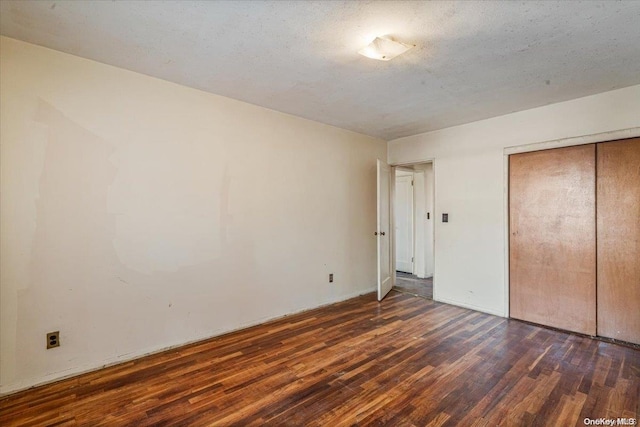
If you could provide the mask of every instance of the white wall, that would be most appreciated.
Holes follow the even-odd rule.
[[[434,226],[435,222],[434,201],[434,176],[433,163],[427,163],[425,166],[425,187],[426,193],[425,197],[426,203],[426,211],[429,212],[430,216],[426,221],[425,236],[425,242],[426,246],[425,255],[425,277],[432,277],[434,274]]]
[[[231,330],[370,291],[375,289],[376,158],[386,159],[386,146],[383,141],[6,38],[1,38],[1,265],[0,392],[4,393]],[[61,348],[45,350],[45,332],[61,330]],[[335,283],[328,284],[328,273],[335,273]]]
[[[506,153],[517,151],[514,147],[535,144],[520,149],[529,150],[634,136],[639,135],[640,119],[640,85],[596,95],[423,134],[394,140],[388,143],[389,164],[404,164],[434,159],[435,176],[435,285],[437,300],[504,316],[508,315],[508,293],[506,241]],[[449,223],[441,223],[441,215],[449,212]],[[543,144],[547,141],[567,139],[574,139]]]
[[[421,231],[416,231],[416,259],[420,259],[420,268],[416,273],[419,277],[424,278],[433,276],[433,239],[434,223],[433,200],[433,163],[423,163],[412,166],[416,173],[416,183],[415,189],[416,193],[420,193],[420,197],[423,202],[421,207],[416,204],[415,219],[416,217],[416,223],[421,225],[415,229]],[[427,218],[427,212],[430,212],[430,218]],[[420,180],[417,177],[420,173],[422,176]],[[418,186],[418,181],[423,181],[421,182]]]

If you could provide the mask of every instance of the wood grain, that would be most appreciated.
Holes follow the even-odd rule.
[[[468,310],[392,291],[380,304],[372,294],[271,322],[266,324],[16,394],[0,400],[0,426],[66,425],[97,426],[258,426],[262,425],[291,426],[401,425],[406,426],[582,425],[584,417],[638,417],[640,381],[640,350],[625,347]]]
[[[595,144],[577,146],[511,155],[509,159],[510,265],[510,317],[567,330],[592,335],[596,335],[596,268],[595,191]]]
[[[597,144],[597,248],[598,270],[597,276],[598,290],[598,335],[640,344],[640,138]]]

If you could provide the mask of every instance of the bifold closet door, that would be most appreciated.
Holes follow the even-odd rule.
[[[510,316],[514,318],[590,335],[596,335],[596,279],[595,178],[596,146],[592,144],[511,155],[509,159],[510,263]]]
[[[640,138],[597,144],[597,246],[598,268],[598,335],[640,344]]]

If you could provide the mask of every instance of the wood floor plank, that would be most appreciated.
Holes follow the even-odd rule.
[[[446,305],[394,291],[379,304],[371,294],[215,338],[4,397],[0,401],[0,425],[154,426],[170,425],[207,426],[315,425],[319,426],[384,425],[410,426],[581,425],[583,418],[619,417],[638,418],[640,407],[640,350]]]

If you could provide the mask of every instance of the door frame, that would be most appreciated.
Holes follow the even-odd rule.
[[[432,193],[433,197],[432,216],[434,223],[432,238],[433,252],[433,274],[432,278],[433,294],[433,301],[438,301],[437,296],[437,288],[436,283],[437,279],[436,256],[437,256],[436,247],[436,213],[437,202],[436,179],[436,162],[435,158],[428,158],[415,161],[389,164],[391,168],[391,176],[392,182],[390,188],[392,207],[395,203],[395,172],[397,168],[408,167],[421,164],[431,163],[433,168]],[[390,228],[392,233],[391,240],[391,250],[393,278],[392,286],[395,286],[396,258],[395,229],[395,214],[393,208],[390,216],[391,222]]]
[[[514,154],[551,149],[605,142],[623,139],[635,138],[640,137],[640,127],[631,128],[567,138],[565,138],[531,143],[523,145],[507,147],[503,148],[503,207],[504,219],[503,223],[504,257],[505,261],[504,268],[505,286],[504,295],[505,317],[510,319],[510,276],[509,272],[510,262],[509,227],[509,156]],[[434,288],[434,300],[435,298],[435,286]]]

